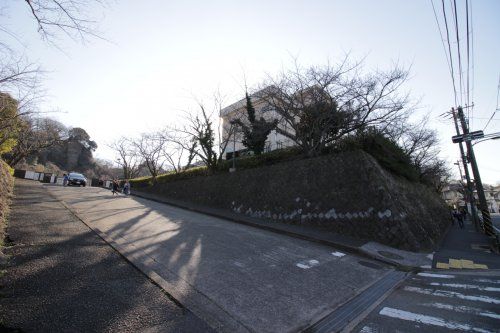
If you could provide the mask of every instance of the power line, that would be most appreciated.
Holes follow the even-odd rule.
[[[434,0],[430,0],[432,7],[434,15],[438,29],[440,37],[441,42],[443,47],[443,52],[444,50],[446,60],[448,65],[448,68],[453,79],[453,69],[451,66],[450,62],[446,48],[442,32],[438,17],[437,16],[437,15],[434,4]],[[456,100],[456,92],[455,94],[455,102]]]
[[[463,105],[463,78],[462,67],[461,56],[460,43],[459,32],[458,17],[456,4],[456,0],[453,1],[452,12],[454,16],[456,37],[458,56],[459,77],[460,97],[460,104]]]
[[[474,100],[475,84],[475,80],[474,59],[474,38],[473,21],[472,6],[472,2],[471,0],[469,7],[470,5],[470,30],[471,62],[471,77],[472,75],[471,84],[471,102],[472,108],[471,106],[470,113],[471,117],[473,117],[474,113]],[[472,126],[474,124],[471,124],[471,128]]]
[[[499,101],[500,83],[500,74],[499,76],[499,80],[497,90],[496,107],[488,121],[483,130],[484,131],[487,127],[493,118],[497,111],[499,111],[499,104],[498,106]]]
[[[470,67],[470,42],[469,33],[470,35],[469,28],[469,9],[468,0],[466,0],[466,33],[467,31],[466,38],[467,58],[467,69],[466,98],[466,102],[468,107],[470,105],[470,86],[469,88],[470,77],[469,73]],[[470,119],[470,112],[469,108],[467,110],[468,116]]]
[[[448,48],[451,70],[451,74],[453,86],[454,91],[455,105],[458,105],[457,97],[457,93],[453,67],[453,61],[451,49],[450,39],[448,25],[444,0],[442,0],[442,7],[445,25],[446,31],[447,40]]]

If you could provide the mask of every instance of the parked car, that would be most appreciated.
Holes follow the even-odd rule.
[[[68,185],[86,186],[87,180],[85,176],[83,174],[71,172],[68,176]]]

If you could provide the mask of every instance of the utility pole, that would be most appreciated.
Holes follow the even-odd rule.
[[[458,166],[460,177],[461,180],[465,179],[464,178],[462,172],[462,168],[460,166],[460,160],[457,160],[456,164],[455,162],[454,164]]]
[[[476,209],[475,200],[475,196],[474,198],[472,183],[470,177],[469,170],[467,164],[468,163],[467,158],[465,154],[462,142],[459,142],[460,153],[464,169],[467,185],[466,190],[467,194],[466,196],[470,204],[471,213],[475,228],[478,232],[479,228],[478,217]],[[451,109],[457,134],[460,135],[460,132],[456,113],[454,108]]]
[[[470,140],[466,140],[468,155],[472,170],[479,199],[480,209],[482,213],[483,219],[483,225],[485,233],[489,236],[494,235],[491,219],[486,200],[483,185],[480,176],[471,141]],[[458,117],[459,117],[464,135],[469,135],[469,130],[465,118],[463,111],[463,109],[460,105],[458,108]]]

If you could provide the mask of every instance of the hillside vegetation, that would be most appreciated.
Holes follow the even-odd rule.
[[[13,178],[12,174],[13,170],[4,162],[0,159],[0,249],[3,245],[3,243],[5,236],[5,230],[9,209],[9,205],[13,190]]]

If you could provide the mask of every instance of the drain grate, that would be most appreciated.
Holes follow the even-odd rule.
[[[406,277],[406,273],[398,271],[393,271],[345,304],[341,306],[333,312],[308,328],[303,332],[312,333],[322,333],[339,332],[351,322],[364,312],[369,306],[375,302],[394,286]]]

